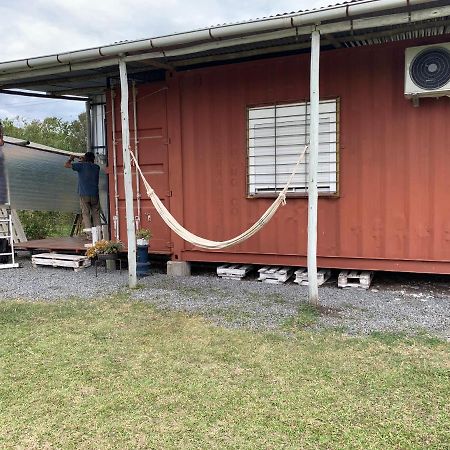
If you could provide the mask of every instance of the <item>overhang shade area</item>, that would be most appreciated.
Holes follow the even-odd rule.
[[[374,45],[404,40],[444,36],[450,32],[450,7],[447,0],[364,0],[347,2],[316,10],[302,11],[233,24],[220,25],[190,32],[121,43],[83,50],[15,61],[0,63],[0,88],[9,92],[28,90],[55,96],[85,96],[89,98],[88,107],[89,112],[95,98],[105,94],[109,89],[121,87],[122,96],[121,115],[121,140],[127,222],[129,260],[134,261],[135,238],[132,172],[129,152],[131,148],[128,90],[126,86],[161,82],[170,80],[175,74],[201,68],[275,57],[311,53],[310,78],[311,124],[309,134],[310,151],[308,201],[308,267],[310,300],[317,301],[316,257],[317,249],[317,165],[319,110],[320,53],[331,50]],[[172,208],[181,213],[184,207],[173,200]],[[137,284],[132,266],[130,272],[130,286]],[[183,156],[178,153],[171,160],[180,162]],[[116,183],[116,156],[114,156],[114,183]],[[116,143],[113,130],[112,148],[116,152]],[[118,195],[116,186],[114,196]]]

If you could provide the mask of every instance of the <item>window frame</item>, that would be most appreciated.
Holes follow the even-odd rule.
[[[265,198],[274,198],[278,197],[280,190],[269,192],[250,193],[250,169],[249,165],[250,159],[250,128],[249,111],[254,108],[274,107],[295,104],[307,103],[310,104],[310,99],[295,99],[293,100],[288,100],[269,102],[250,104],[246,106],[246,162],[246,198],[250,199]],[[318,191],[319,197],[328,198],[340,198],[340,150],[341,112],[341,98],[337,96],[320,97],[320,101],[336,100],[336,192],[330,192]],[[292,198],[308,198],[308,192],[291,192],[287,191],[286,196]]]

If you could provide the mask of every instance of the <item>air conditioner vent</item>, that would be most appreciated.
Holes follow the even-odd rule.
[[[413,60],[410,67],[410,74],[412,79],[417,86],[423,89],[429,90],[433,90],[441,88],[450,81],[450,52],[443,48],[428,48],[417,54]]]
[[[440,97],[438,96],[450,95],[450,43],[443,43],[427,46],[415,47],[407,48],[405,55],[405,95],[408,97],[419,96]]]

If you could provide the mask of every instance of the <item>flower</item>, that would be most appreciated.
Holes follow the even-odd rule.
[[[86,255],[90,258],[94,258],[101,254],[115,254],[119,252],[123,249],[123,244],[119,241],[111,241],[102,239],[98,241],[91,247],[86,251]]]
[[[143,239],[147,241],[149,241],[152,236],[152,233],[150,229],[146,228],[140,228],[136,233],[136,238],[139,239]]]

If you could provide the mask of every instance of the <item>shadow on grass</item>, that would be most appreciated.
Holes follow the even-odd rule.
[[[55,303],[41,302],[31,302],[16,300],[2,300],[0,303],[0,326],[15,325],[20,325],[30,322],[39,321],[39,319],[44,313],[49,315],[55,320],[63,320],[79,315],[83,306],[80,306],[81,302],[69,301],[63,303],[59,302]]]
[[[383,332],[375,331],[370,334],[371,338],[388,346],[394,346],[401,342],[401,343],[412,344],[419,343],[423,344],[427,346],[434,346],[442,344],[443,340],[436,337],[430,335],[423,331],[419,331],[413,334],[402,332]]]

